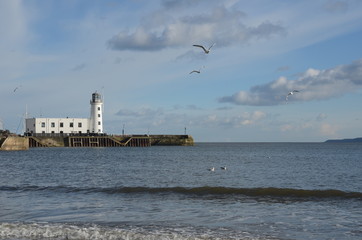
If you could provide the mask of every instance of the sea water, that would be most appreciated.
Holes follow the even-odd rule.
[[[358,143],[197,143],[192,147],[172,146],[159,146],[140,148],[33,148],[28,151],[0,152],[0,239],[119,239],[136,240],[151,239],[289,239],[339,239],[362,239],[362,144]],[[209,171],[213,166],[216,171]]]

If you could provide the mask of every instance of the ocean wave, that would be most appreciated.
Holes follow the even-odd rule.
[[[246,240],[253,240],[276,239],[268,237],[252,236],[248,233],[244,232],[239,233],[235,232],[213,230],[209,229],[202,229],[201,231],[198,229],[187,227],[177,227],[173,228],[169,227],[148,226],[144,228],[136,226],[104,226],[93,224],[85,224],[81,225],[60,223],[0,223],[0,239],[21,239],[25,240],[29,239],[46,240],[58,240],[65,239],[70,240],[74,239],[81,240],[86,239],[103,240],[112,239],[135,240],[212,240],[231,240],[235,239]]]
[[[253,197],[270,197],[293,198],[318,198],[322,199],[329,198],[355,199],[362,200],[362,192],[350,192],[332,189],[320,190],[297,189],[289,188],[276,188],[272,187],[264,188],[241,188],[219,187],[212,187],[208,186],[198,187],[161,187],[157,188],[145,187],[122,187],[100,188],[91,187],[87,188],[83,188],[66,186],[0,186],[0,191],[15,191],[19,192],[36,191],[50,191],[72,193],[80,192],[85,193],[95,193],[118,194],[179,194],[199,196],[218,195],[239,195]]]

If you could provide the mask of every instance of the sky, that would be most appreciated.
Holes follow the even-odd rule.
[[[63,117],[86,118],[90,116],[90,99],[93,92],[101,93],[104,101],[104,131],[109,134],[146,134],[190,134],[196,142],[320,142],[329,139],[362,137],[362,1],[358,0],[174,0],[0,0],[0,127],[22,135],[24,117],[40,117],[59,118]],[[212,46],[208,54],[195,45]],[[200,73],[189,73],[200,69]],[[300,91],[288,95],[293,90]]]

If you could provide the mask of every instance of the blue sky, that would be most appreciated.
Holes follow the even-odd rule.
[[[362,136],[362,46],[362,0],[257,0],[253,1],[241,0],[61,0],[0,0],[0,97],[0,127],[18,133],[22,133],[22,119],[27,108],[28,117],[74,117],[87,118],[90,114],[89,100],[94,90],[104,94],[104,129],[106,133],[120,134],[124,125],[126,134],[184,134],[185,130],[198,142],[283,142],[320,141],[337,138],[353,138]],[[209,46],[215,43],[208,55],[192,44]],[[289,96],[286,102],[286,95],[293,90],[300,91]],[[194,69],[202,72],[189,74]]]

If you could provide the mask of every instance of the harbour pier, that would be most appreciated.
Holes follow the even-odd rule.
[[[36,135],[27,136],[30,148],[43,147],[139,147],[162,146],[192,146],[194,143],[192,136],[188,135],[103,135],[105,134],[97,135],[68,135],[46,134],[34,134]]]

